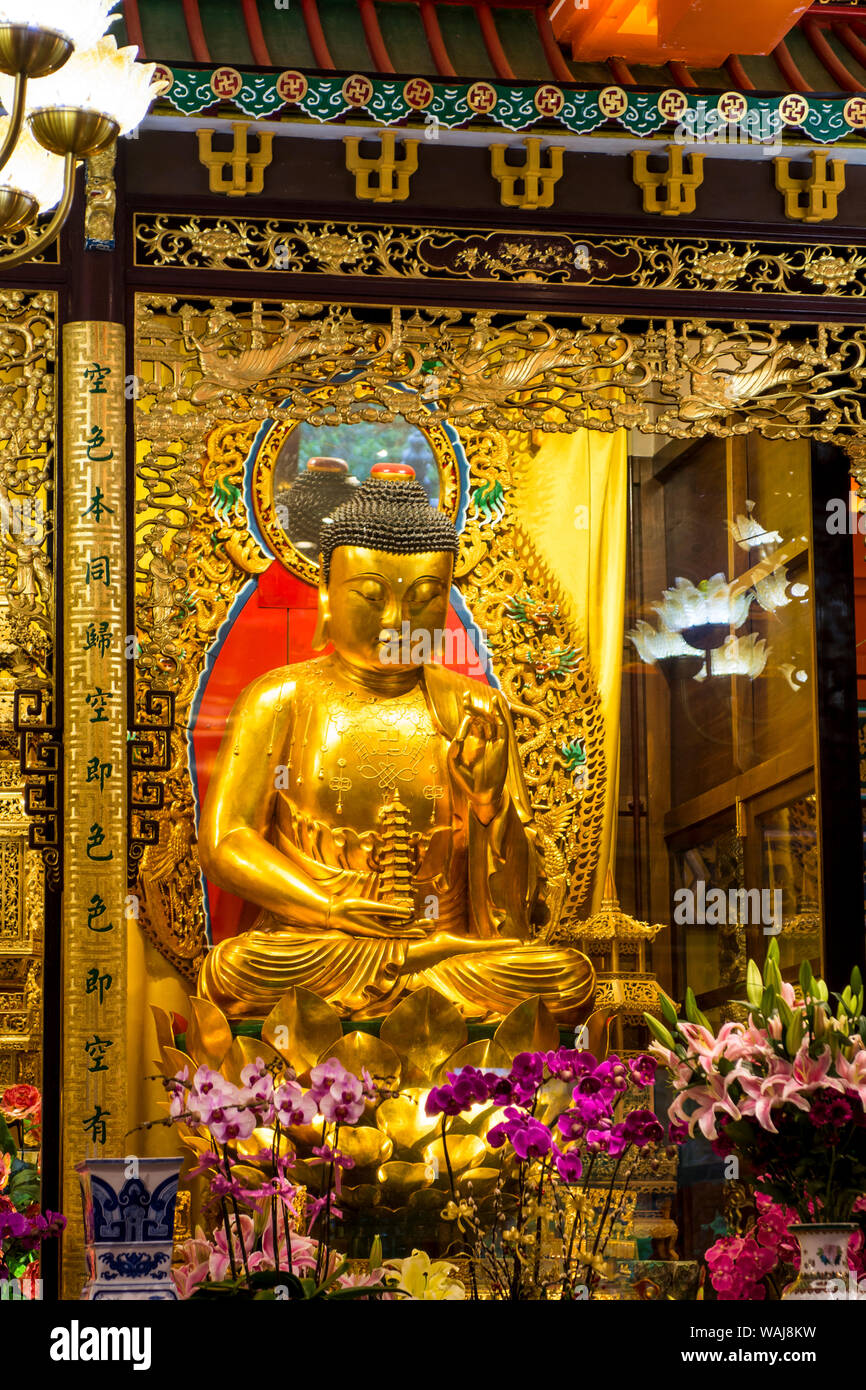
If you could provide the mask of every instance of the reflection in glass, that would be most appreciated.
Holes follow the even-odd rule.
[[[779,942],[782,969],[796,966],[804,959],[820,959],[820,927],[818,871],[817,812],[816,796],[812,794],[798,798],[757,818],[761,839],[763,881],[765,886],[782,894],[782,929]]]
[[[410,464],[434,507],[440,504],[440,482],[438,466],[429,442],[418,428],[400,419],[390,422],[372,422],[327,428],[312,426],[305,422],[288,434],[278,454],[274,470],[274,500],[276,517],[292,543],[301,554],[315,560],[318,550],[319,530],[322,520],[343,502],[350,499],[355,489],[377,463],[392,461]]]

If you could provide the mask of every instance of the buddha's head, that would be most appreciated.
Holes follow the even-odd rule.
[[[432,508],[411,467],[399,464],[377,464],[351,500],[340,507],[323,524],[320,537],[321,563],[318,630],[314,646],[321,647],[330,639],[337,653],[354,667],[371,672],[402,672],[419,665],[436,650],[446,624],[452,573],[459,542],[452,520],[443,512]]]

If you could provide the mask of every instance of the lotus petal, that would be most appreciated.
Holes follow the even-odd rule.
[[[468,1035],[466,1023],[458,1009],[434,989],[426,986],[412,993],[394,1008],[382,1024],[380,1038],[394,1048],[401,1059],[405,1084],[416,1085],[431,1081],[437,1070],[453,1053],[465,1045]]]
[[[230,1025],[224,1014],[217,1006],[208,1000],[193,996],[190,1000],[190,1015],[186,1036],[187,1048],[197,1065],[204,1065],[217,1070],[231,1047],[233,1039]]]
[[[280,1056],[267,1042],[239,1034],[233,1041],[232,1045],[221,1066],[221,1073],[236,1085],[242,1085],[241,1072],[244,1067],[261,1059],[266,1065],[274,1060],[281,1062]]]
[[[455,1071],[466,1066],[472,1066],[484,1070],[509,1070],[512,1059],[510,1055],[493,1040],[478,1039],[462,1048],[447,1059],[441,1068],[437,1080],[442,1081],[446,1073]]]
[[[423,1112],[427,1091],[402,1092],[398,1097],[384,1100],[376,1110],[376,1123],[380,1130],[387,1134],[398,1148],[408,1150],[414,1149],[429,1141],[441,1126],[438,1117],[428,1116]]]
[[[447,1152],[452,1173],[462,1172],[466,1168],[479,1165],[487,1155],[488,1150],[483,1139],[475,1135],[448,1135]],[[425,1146],[423,1153],[427,1162],[437,1166],[439,1179],[447,1181],[447,1168],[442,1137]]]
[[[404,1203],[408,1194],[416,1192],[420,1189],[431,1186],[434,1180],[434,1168],[428,1163],[415,1163],[387,1162],[378,1169],[377,1179],[381,1187],[381,1199],[384,1204],[395,1202],[400,1205]]]
[[[512,1060],[520,1052],[530,1052],[556,1050],[560,1044],[559,1027],[540,997],[536,995],[518,1004],[501,1023],[494,1034],[494,1040]]]
[[[274,1141],[274,1130],[270,1127],[259,1127],[254,1130],[250,1136],[244,1139],[235,1141],[234,1146],[239,1157],[251,1160],[268,1160],[272,1157]],[[279,1152],[289,1156],[292,1152],[292,1147],[285,1135],[281,1132],[280,1139]]]
[[[608,1009],[599,1009],[590,1015],[584,1026],[585,1032],[582,1046],[591,1052],[599,1061],[604,1060],[608,1053],[610,1044],[609,1040],[611,1026],[616,1012]]]
[[[336,1045],[326,1047],[317,1060],[324,1061],[335,1058],[350,1072],[360,1078],[363,1068],[367,1069],[373,1079],[389,1089],[395,1089],[399,1085],[402,1069],[399,1055],[388,1043],[366,1032],[357,1031],[345,1034]]]
[[[484,1197],[492,1191],[501,1175],[499,1168],[488,1166],[481,1166],[468,1169],[460,1175],[460,1185],[461,1191],[465,1191],[471,1182],[473,1191],[472,1195],[477,1198]]]
[[[375,1184],[364,1183],[349,1187],[344,1180],[339,1200],[340,1205],[352,1209],[365,1211],[371,1208],[380,1206],[382,1199],[382,1186]]]
[[[174,1047],[175,1042],[174,1031],[171,1017],[167,1011],[158,1005],[151,1005],[151,1012],[154,1020],[157,1042],[161,1054],[166,1047]]]
[[[338,1145],[340,1151],[353,1159],[356,1169],[380,1164],[390,1159],[393,1151],[393,1141],[378,1129],[370,1126],[341,1126]]]
[[[330,1050],[342,1037],[342,1028],[339,1015],[322,997],[301,987],[292,987],[281,998],[265,1020],[262,1031],[262,1038],[273,1046],[294,1068],[299,1075],[307,1072],[324,1054],[333,1055]]]
[[[189,1054],[172,1046],[163,1048],[163,1056],[162,1060],[163,1074],[167,1077],[173,1077],[187,1068],[190,1083],[197,1068],[197,1063]]]

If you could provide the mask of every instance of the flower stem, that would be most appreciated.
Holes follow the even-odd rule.
[[[234,1191],[232,1191],[231,1198],[244,1270],[247,1281],[249,1281],[250,1273],[246,1248],[243,1236],[240,1211]],[[224,1145],[223,1152],[227,1178],[231,1182],[231,1170],[228,1147]]]

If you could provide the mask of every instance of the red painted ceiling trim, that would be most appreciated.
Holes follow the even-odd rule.
[[[615,82],[623,86],[636,85],[635,80],[626,62],[621,57],[610,57],[607,61],[610,70]]]
[[[792,90],[805,93],[813,90],[796,65],[784,41],[780,41],[778,45],[772,50],[772,54],[785,80]]]
[[[815,20],[807,17],[801,26],[811,48],[831,76],[844,91],[861,92],[865,89],[829,45],[825,36]]]
[[[569,68],[557,43],[551,25],[547,8],[545,4],[535,4],[535,19],[538,32],[551,73],[556,81],[574,82],[574,75]]]
[[[487,52],[499,78],[511,81],[516,81],[516,77],[509,63],[501,43],[489,3],[480,3],[477,9],[478,18]]]
[[[854,58],[866,67],[866,46],[848,22],[841,22],[833,25],[834,31]]]
[[[137,0],[124,0],[123,8],[125,25],[130,43],[138,47],[140,60],[146,58],[143,36]]]
[[[182,7],[193,58],[195,61],[208,63],[212,62],[203,28],[198,6],[198,0],[182,0]]]
[[[394,73],[395,69],[390,59],[380,28],[373,0],[359,0],[359,9],[367,46],[374,64],[380,73]]]
[[[302,14],[316,64],[321,68],[333,70],[335,66],[328,48],[315,0],[301,0],[302,6]]]
[[[421,0],[420,8],[422,21],[431,55],[436,66],[439,76],[456,78],[457,74],[452,64],[445,46],[432,0]]]
[[[259,66],[272,67],[273,63],[265,40],[257,8],[257,0],[242,0],[242,8],[248,39],[254,62]]]
[[[684,62],[677,60],[671,60],[667,65],[670,72],[677,86],[681,88],[695,88],[699,85],[692,76]]]
[[[725,62],[725,67],[735,86],[744,91],[755,90],[755,85],[749,78],[738,56],[731,54]]]

